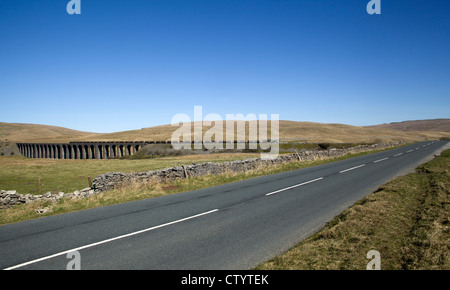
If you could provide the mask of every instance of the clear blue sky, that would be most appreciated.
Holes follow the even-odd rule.
[[[92,132],[110,132],[136,129],[170,123],[174,114],[183,113],[193,117],[194,106],[202,105],[204,114],[216,113],[225,118],[225,114],[279,114],[281,120],[307,121],[356,125],[367,125],[406,120],[450,117],[450,1],[381,0],[381,15],[369,15],[366,11],[367,0],[128,0],[81,0],[81,15],[69,15],[66,11],[67,0],[0,0],[0,121],[54,125]]]

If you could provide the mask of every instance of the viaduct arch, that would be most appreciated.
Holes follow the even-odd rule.
[[[146,145],[151,144],[171,144],[171,141],[128,141],[94,142],[81,142],[59,143],[16,143],[19,150],[22,155],[29,158],[69,159],[101,159],[118,158],[133,155]],[[238,141],[234,139],[233,144],[241,143],[245,143],[244,148],[251,143],[259,144],[261,141]],[[189,143],[193,144],[198,141],[192,141]],[[271,141],[262,141],[261,143],[270,142]],[[225,140],[223,143],[227,143]]]
[[[170,141],[134,141],[130,142],[81,142],[59,143],[17,143],[16,145],[23,156],[30,158],[70,159],[104,159],[120,157],[133,155],[137,152],[144,146],[148,144],[170,144]]]

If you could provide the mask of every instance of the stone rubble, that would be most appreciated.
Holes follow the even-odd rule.
[[[10,208],[14,205],[28,203],[41,200],[46,201],[56,202],[63,198],[83,198],[91,196],[95,194],[94,190],[90,188],[86,188],[80,191],[75,191],[74,193],[54,192],[48,192],[42,195],[24,194],[19,194],[14,190],[10,191],[0,190],[0,209]]]
[[[24,194],[20,194],[13,190],[10,191],[0,190],[0,209],[9,208],[14,205],[28,203],[41,200],[56,202],[63,198],[86,198],[93,195],[129,184],[147,182],[154,180],[161,182],[171,181],[182,178],[221,174],[227,172],[242,172],[275,164],[280,164],[293,161],[308,161],[320,159],[325,159],[343,156],[349,153],[356,153],[370,150],[381,149],[397,146],[403,144],[400,142],[387,144],[361,145],[346,149],[339,149],[303,151],[289,155],[281,155],[274,159],[266,159],[256,158],[220,163],[207,163],[186,165],[145,172],[129,173],[115,172],[102,174],[93,179],[93,188],[87,188],[69,193],[59,192],[48,192],[42,195]],[[37,211],[45,212],[45,208]]]

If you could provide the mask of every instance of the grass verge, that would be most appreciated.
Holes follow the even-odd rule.
[[[296,270],[319,269],[348,270],[364,270],[369,261],[366,257],[369,250],[376,250],[380,252],[381,260],[381,269],[389,270],[450,269],[450,239],[449,222],[450,202],[449,198],[450,190],[450,150],[446,150],[437,158],[417,168],[416,172],[396,178],[339,215],[320,231],[283,254],[257,267],[262,270]]]

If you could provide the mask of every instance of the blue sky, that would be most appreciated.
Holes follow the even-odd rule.
[[[81,0],[81,15],[69,15],[66,11],[67,0],[0,0],[0,121],[54,125],[92,132],[111,132],[135,129],[170,123],[174,114],[185,113],[193,118],[194,106],[202,106],[204,115],[212,113],[221,115],[230,114],[279,114],[281,120],[287,120],[366,125],[417,119],[450,118],[450,1],[381,0],[381,15],[369,15],[366,11],[367,0],[269,0]]]

